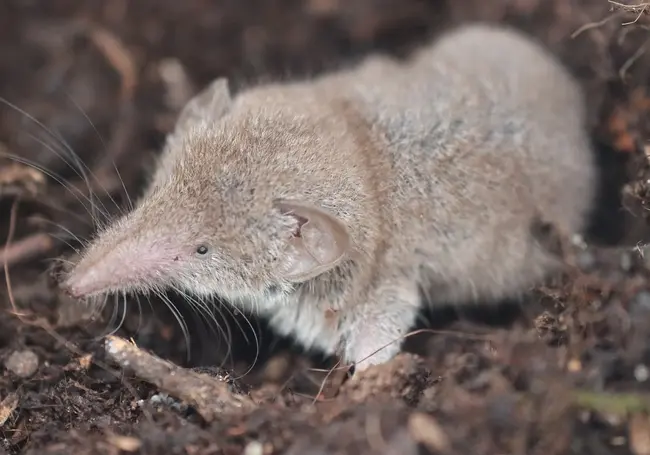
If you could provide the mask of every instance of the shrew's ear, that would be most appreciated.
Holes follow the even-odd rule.
[[[294,282],[303,282],[329,270],[339,264],[349,250],[350,246],[350,238],[345,226],[337,217],[323,209],[301,202],[281,200],[276,201],[276,207],[286,216],[294,217],[298,222],[298,228],[294,231],[285,251],[278,264],[278,273],[280,278]]]
[[[200,119],[217,120],[229,111],[232,104],[232,99],[228,84],[227,78],[218,78],[212,82],[186,103],[179,115],[176,124],[176,130],[182,129],[191,122],[195,122]]]

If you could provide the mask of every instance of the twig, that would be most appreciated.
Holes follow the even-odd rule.
[[[43,233],[39,233],[27,237],[23,239],[5,247],[4,249],[0,250],[0,261],[5,268],[5,264],[12,265],[21,262],[26,261],[45,253],[52,249],[54,245],[54,240],[47,234]]]
[[[106,155],[97,166],[96,174],[100,183],[106,181],[109,192],[118,189],[118,184],[122,187],[128,200],[129,197],[116,164],[125,152],[129,149],[128,145],[136,131],[136,110],[133,104],[133,96],[138,83],[137,66],[132,55],[119,38],[106,29],[92,23],[87,25],[89,37],[120,76],[121,80],[120,95],[120,109],[118,119],[110,141],[106,149]],[[111,177],[114,171],[117,175],[117,180]]]
[[[209,423],[220,415],[238,413],[252,409],[256,404],[246,395],[235,395],[229,389],[229,385],[224,381],[180,367],[144,351],[133,344],[121,338],[114,336],[108,336],[105,343],[106,352],[110,358],[124,368],[129,368],[140,378],[154,385],[160,389],[186,402],[195,408],[200,415]]]
[[[647,45],[650,41],[646,40],[646,41],[622,66],[619,71],[619,76],[621,80],[625,80],[625,77],[630,67],[645,53]]]
[[[631,25],[636,23],[641,17],[644,13],[648,13],[648,9],[650,8],[650,3],[641,3],[633,5],[629,5],[612,0],[608,0],[610,4],[614,5],[624,10],[629,11],[636,13],[638,12],[637,17],[632,21],[626,22],[621,25]]]
[[[600,21],[588,23],[582,26],[570,35],[571,39],[574,39],[584,32],[592,29],[601,27],[614,18],[621,16],[620,12],[608,16]]]
[[[137,83],[136,66],[132,57],[122,42],[114,35],[107,30],[96,25],[90,24],[89,36],[92,41],[103,54],[108,61],[120,75],[121,79],[121,100],[131,99]]]

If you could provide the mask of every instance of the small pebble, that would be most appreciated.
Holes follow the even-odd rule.
[[[617,427],[621,426],[624,420],[622,419],[624,418],[619,415],[610,413],[608,413],[604,415],[603,416],[605,420],[609,425],[613,427]]]
[[[567,366],[568,370],[573,373],[576,373],[582,370],[582,364],[580,360],[578,359],[572,359],[568,362]]]
[[[585,250],[587,251],[582,251],[577,254],[577,263],[579,268],[583,271],[587,272],[592,270],[596,263],[596,259],[594,255],[591,251]]]
[[[574,234],[571,238],[571,243],[575,246],[580,248],[583,249],[587,248],[587,245],[582,236],[578,234]]]
[[[650,372],[647,366],[643,364],[637,364],[634,370],[634,375],[635,379],[639,382],[643,382],[647,381],[650,376]]]
[[[27,378],[33,375],[37,370],[39,366],[39,358],[32,350],[23,350],[21,351],[14,351],[5,361],[5,367],[16,375],[22,378]]]
[[[262,444],[257,441],[253,441],[249,443],[245,447],[244,451],[244,455],[264,455],[264,448]]]
[[[592,416],[591,411],[585,410],[584,410],[579,413],[578,418],[583,424],[587,424],[591,419]]]
[[[633,259],[631,254],[627,252],[625,252],[621,255],[620,262],[620,266],[623,271],[628,272],[632,269],[633,265]]]

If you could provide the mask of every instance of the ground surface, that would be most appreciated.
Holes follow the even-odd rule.
[[[604,0],[239,0],[235,1],[109,0],[102,2],[7,0],[0,2],[0,95],[59,134],[61,141],[9,106],[0,107],[0,238],[10,239],[0,259],[9,266],[10,287],[4,288],[0,302],[0,453],[9,453],[312,454],[429,453],[462,454],[650,454],[650,350],[650,274],[644,244],[650,237],[646,206],[650,197],[648,164],[650,37],[648,16],[638,9],[624,10]],[[178,324],[162,302],[122,305],[103,315],[93,315],[60,296],[53,285],[55,268],[48,259],[70,255],[75,236],[84,237],[92,232],[91,220],[76,197],[42,173],[16,164],[27,159],[84,191],[83,180],[59,158],[67,144],[96,175],[93,185],[99,196],[105,188],[124,206],[123,188],[111,165],[114,159],[129,192],[135,191],[185,99],[213,77],[225,74],[238,86],[255,81],[310,74],[348,63],[374,49],[403,54],[450,25],[472,19],[506,22],[521,27],[543,41],[566,63],[587,89],[594,138],[604,167],[604,189],[590,242],[590,249],[563,248],[570,266],[565,276],[534,291],[521,303],[491,311],[440,311],[430,316],[438,333],[422,333],[407,342],[409,353],[350,382],[340,369],[330,375],[318,370],[333,365],[332,361],[306,358],[257,324],[230,316],[232,351],[215,330],[184,309],[192,334],[191,357]],[[185,367],[211,366],[200,373],[175,369],[115,338],[107,352],[103,336],[119,326],[118,336],[134,340],[139,347]]]

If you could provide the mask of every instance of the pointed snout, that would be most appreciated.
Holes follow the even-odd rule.
[[[99,247],[90,249],[85,256],[69,273],[60,286],[63,291],[75,299],[86,299],[94,296],[119,292],[128,292],[153,286],[159,284],[162,279],[177,255],[155,245],[143,244],[136,242],[124,242],[110,248]]]
[[[128,218],[115,224],[109,229],[101,233],[86,250],[60,285],[61,289],[73,298],[80,299],[115,293],[128,293],[148,289],[165,283],[170,271],[179,268],[178,257],[186,252],[177,246],[177,234],[171,234],[156,227],[155,232],[140,223],[142,219],[133,212]],[[149,222],[149,217],[144,219]]]
[[[102,292],[107,287],[107,283],[102,283],[101,281],[92,270],[80,271],[73,270],[73,271],[60,286],[63,291],[70,296],[76,299],[81,299],[89,297],[94,294]]]
[[[128,271],[122,270],[120,258],[115,256],[115,251],[107,251],[96,249],[91,249],[88,255],[80,260],[69,272],[60,286],[63,292],[76,299],[83,299],[91,297],[95,295],[109,293],[115,289],[120,283],[125,284],[128,280],[129,276]]]

